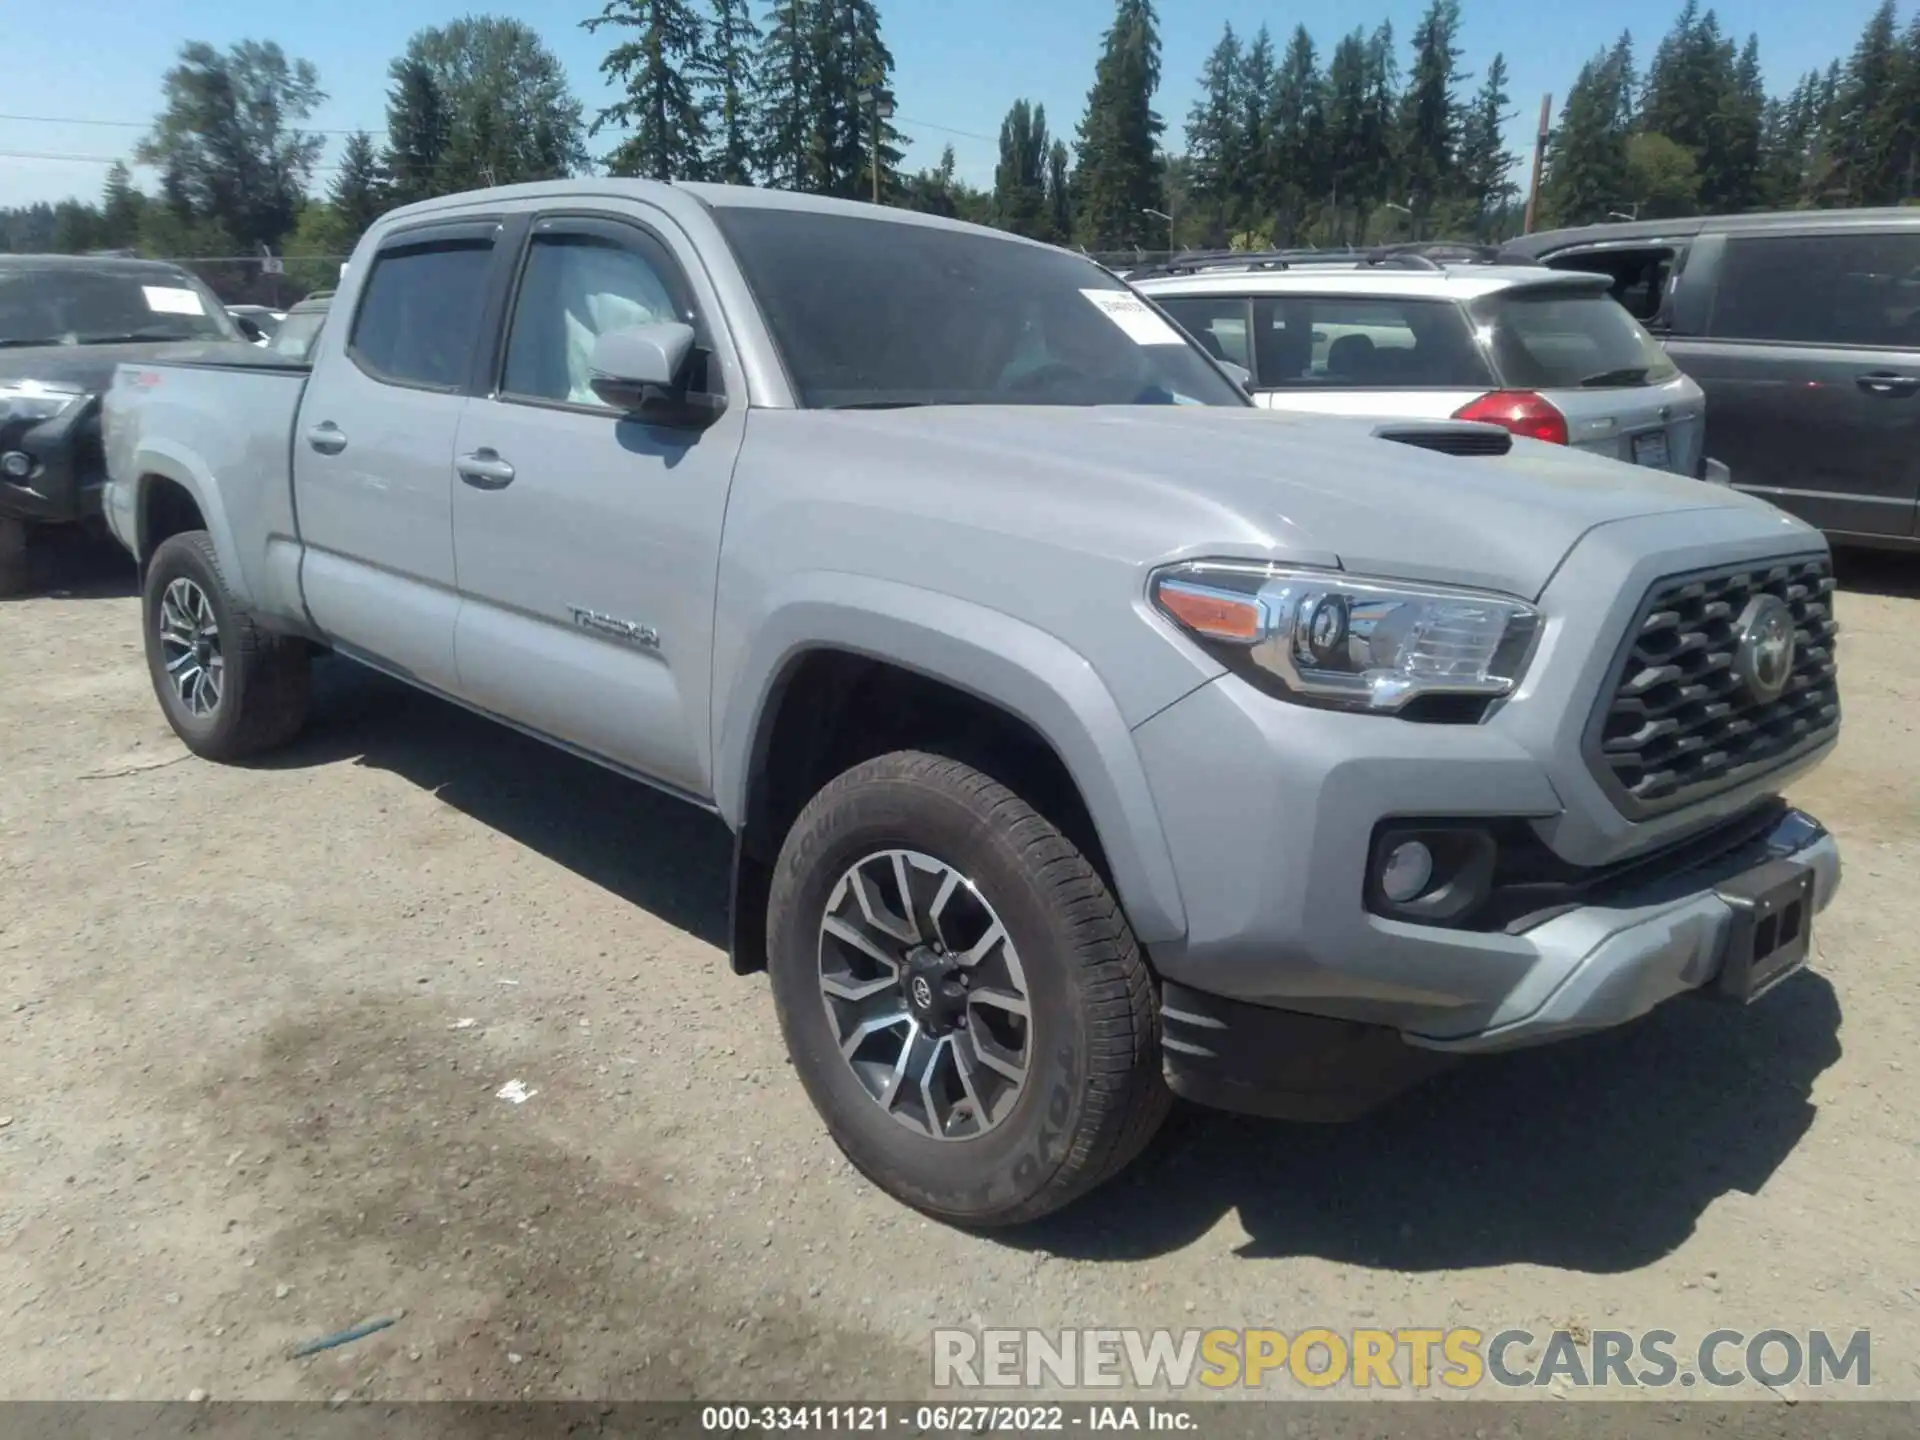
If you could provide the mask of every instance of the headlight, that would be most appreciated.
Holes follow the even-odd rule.
[[[46,383],[30,380],[0,382],[0,423],[21,420],[37,423],[55,418],[81,401],[87,392],[79,387]]]
[[[1523,673],[1538,629],[1539,612],[1522,601],[1488,592],[1351,576],[1342,572],[1229,562],[1188,562],[1157,572],[1150,585],[1154,605],[1230,667],[1284,698],[1336,708],[1391,714],[1426,696],[1478,697],[1482,704],[1460,718],[1478,719],[1485,702],[1510,693]]]

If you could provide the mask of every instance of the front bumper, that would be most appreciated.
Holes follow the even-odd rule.
[[[1785,788],[1823,759],[1833,743],[1673,812],[1629,821],[1600,788],[1582,753],[1582,736],[1625,630],[1656,579],[1697,567],[1772,558],[1804,540],[1776,517],[1709,509],[1599,527],[1577,546],[1541,598],[1547,622],[1536,660],[1519,692],[1482,724],[1427,724],[1308,708],[1271,698],[1231,675],[1206,684],[1133,731],[1174,865],[1188,925],[1181,939],[1152,947],[1161,979],[1223,1001],[1389,1029],[1423,1049],[1505,1049],[1622,1023],[1715,975],[1730,913],[1713,888],[1782,854],[1815,872],[1815,910],[1832,900],[1840,864],[1834,842],[1804,816],[1782,817],[1774,833],[1748,844]],[[1444,818],[1516,830],[1566,872],[1603,881],[1557,912],[1507,915],[1452,926],[1388,918],[1369,909],[1365,879],[1376,832],[1385,822]]]
[[[43,524],[73,523],[99,516],[107,478],[100,436],[98,399],[93,397],[54,420],[27,427],[18,425],[0,428],[0,454],[23,454],[31,468],[23,478],[0,473],[0,516]]]

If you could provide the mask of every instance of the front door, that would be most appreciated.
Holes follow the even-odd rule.
[[[1670,353],[1707,393],[1707,454],[1730,465],[1733,483],[1836,535],[1912,537],[1920,520],[1920,225],[1899,231],[1727,237],[1704,339],[1671,340]]]
[[[532,227],[524,249],[497,383],[463,410],[455,446],[454,545],[462,598],[455,642],[462,694],[475,704],[699,798],[711,796],[709,701],[716,568],[728,489],[747,420],[744,380],[718,327],[707,324],[716,303],[677,254],[692,252],[670,221],[639,205],[624,215],[549,216]],[[589,384],[593,342],[608,330],[677,319],[693,325],[699,338],[690,387],[730,397],[721,418],[703,430],[670,429],[624,418],[597,400]]]
[[[373,258],[350,312],[338,312],[323,330],[293,439],[294,488],[304,549],[301,579],[306,602],[319,626],[340,643],[443,691],[455,691],[454,634],[458,606],[452,532],[455,439],[475,363],[500,226],[491,220],[436,224],[394,232]]]

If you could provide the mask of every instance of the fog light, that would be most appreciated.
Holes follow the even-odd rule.
[[[1413,839],[1395,846],[1388,856],[1380,874],[1381,891],[1394,904],[1403,904],[1416,898],[1424,892],[1433,877],[1434,862],[1432,853],[1426,844]]]
[[[11,451],[0,457],[0,468],[9,478],[22,479],[31,474],[34,463],[31,456],[21,451]]]

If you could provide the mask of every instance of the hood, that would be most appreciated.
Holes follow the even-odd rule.
[[[1517,440],[1505,457],[1458,457],[1371,436],[1374,422],[1250,409],[1140,406],[1112,407],[971,406],[800,413],[838,433],[829,447],[844,461],[877,448],[895,467],[906,455],[929,486],[914,486],[915,503],[964,510],[968,523],[1060,535],[1141,563],[1205,555],[1339,564],[1350,572],[1480,587],[1535,599],[1578,539],[1597,526],[1636,517],[1715,509],[1771,512],[1771,507],[1726,488],[1538,442]]]
[[[108,389],[115,368],[119,363],[158,360],[196,361],[230,359],[236,351],[255,352],[258,348],[244,341],[222,342],[145,342],[93,345],[60,345],[0,349],[0,381],[27,379],[79,385],[96,393]]]

